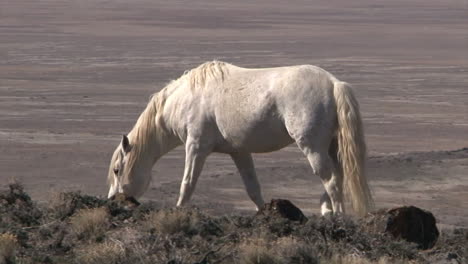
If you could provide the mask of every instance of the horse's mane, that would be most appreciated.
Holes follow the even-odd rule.
[[[167,134],[161,115],[166,100],[173,90],[181,87],[185,85],[189,85],[191,91],[203,89],[209,81],[223,82],[225,77],[228,73],[227,66],[231,64],[215,60],[215,61],[206,62],[191,70],[185,72],[182,76],[166,85],[162,90],[152,95],[147,106],[138,119],[131,132],[132,136],[131,143],[133,148],[129,153],[126,168],[128,174],[133,169],[135,161],[147,153],[150,147],[154,147],[149,142],[157,141],[161,149],[165,149],[164,142],[165,135]]]
[[[227,63],[214,60],[216,61],[207,62],[202,64],[196,68],[191,70],[187,73],[189,80],[191,89],[195,89],[204,87],[208,81],[213,80],[222,83],[225,77],[228,73]]]
[[[170,90],[175,87],[180,87],[184,84],[189,85],[191,90],[202,89],[210,81],[215,81],[221,84],[229,73],[229,66],[234,66],[230,64],[225,62],[215,60],[213,61],[205,62],[197,67],[190,70],[184,72],[184,74],[177,79],[172,81],[161,91],[166,90]]]
[[[131,143],[131,151],[128,153],[127,164],[125,167],[126,173],[125,171],[126,176],[133,169],[137,159],[141,158],[142,156],[146,154],[151,146],[150,141],[157,140],[158,138],[164,131],[161,126],[157,125],[157,114],[162,112],[162,109],[164,101],[160,99],[159,93],[155,93],[157,94],[152,95],[150,99],[148,104],[143,112],[142,112],[130,133],[132,134]]]

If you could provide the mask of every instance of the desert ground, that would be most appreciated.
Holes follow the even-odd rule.
[[[220,0],[188,1],[110,0],[63,1],[53,0],[34,0],[0,1],[0,184],[6,184],[13,179],[20,180],[35,200],[46,202],[54,193],[78,189],[84,193],[103,196],[107,194],[106,177],[110,158],[122,135],[130,130],[151,95],[187,70],[209,60],[217,59],[245,67],[268,67],[301,64],[318,65],[353,85],[361,106],[369,155],[368,172],[377,207],[382,208],[411,204],[434,212],[440,228],[468,227],[468,88],[468,2],[464,0],[439,1],[435,0],[385,1],[364,0],[352,1],[232,1]],[[311,176],[311,170],[302,154],[294,144],[278,152],[254,155],[257,171],[266,200],[277,198],[289,199],[309,215],[319,212],[318,200],[323,190],[319,179]],[[251,214],[255,211],[244,190],[234,165],[228,156],[213,154],[207,161],[192,201],[197,206],[214,214],[234,213]],[[184,150],[177,148],[159,161],[154,168],[151,186],[143,198],[168,206],[175,206],[183,169]]]

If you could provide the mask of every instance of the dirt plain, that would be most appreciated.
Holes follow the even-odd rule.
[[[124,133],[129,131],[152,93],[164,87],[165,83],[207,60],[218,59],[246,67],[260,67],[301,64],[312,64],[320,66],[353,85],[361,104],[369,153],[369,175],[378,208],[412,204],[429,210],[435,214],[441,228],[468,227],[468,89],[468,4],[465,0],[443,1],[428,0],[394,1],[245,1],[157,1],[141,0],[31,1],[0,1],[0,170],[0,182],[5,184],[12,178],[20,180],[35,200],[47,201],[55,192],[75,190],[94,195],[105,195],[107,191],[105,180],[111,153]],[[278,198],[290,199],[308,214],[318,213],[318,200],[323,190],[319,180],[310,176],[310,169],[300,151],[293,145],[279,152],[254,156],[265,199]],[[253,214],[253,206],[247,197],[233,163],[227,156],[214,154],[208,160],[193,199],[193,204],[214,214],[233,213]],[[168,206],[175,205],[183,168],[183,149],[177,148],[158,162],[153,171],[153,183],[143,198]]]

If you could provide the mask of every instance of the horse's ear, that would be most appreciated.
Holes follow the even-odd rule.
[[[130,145],[128,137],[125,135],[123,135],[121,144],[122,146],[122,148],[126,154],[127,153],[131,150],[131,145]]]

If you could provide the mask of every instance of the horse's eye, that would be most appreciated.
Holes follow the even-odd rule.
[[[116,175],[118,174],[119,170],[120,169],[114,168],[113,171]]]

